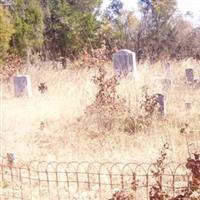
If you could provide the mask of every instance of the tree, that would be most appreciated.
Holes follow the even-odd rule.
[[[43,12],[40,4],[38,0],[32,0],[28,1],[24,0],[15,0],[12,9],[12,14],[14,19],[14,23],[16,31],[13,37],[12,44],[12,46],[15,52],[19,53],[21,56],[25,56],[29,57],[31,52],[38,51],[42,48],[44,40],[43,34],[44,32],[44,27]]]
[[[120,48],[133,49],[135,45],[134,40],[134,36],[135,36],[139,21],[134,14],[134,12],[132,11],[123,10],[123,3],[119,0],[113,0],[109,5],[105,12],[104,17],[102,21],[101,32],[101,34],[106,42],[107,47],[110,51],[116,48]]]
[[[93,11],[98,9],[100,6],[102,2],[102,0],[67,0],[65,1],[76,10],[80,11],[81,12],[88,12],[92,13]]]
[[[170,37],[174,37],[172,35],[173,33],[170,21],[173,17],[176,10],[176,0],[140,0],[139,3],[141,14],[142,12],[142,17],[139,30],[138,31],[138,40],[141,42],[138,42],[137,48],[140,49],[139,52],[140,53],[139,57],[143,58],[147,58],[147,55],[149,55],[149,59],[152,61],[157,59],[164,51],[169,51],[168,46],[168,42],[171,42]]]
[[[111,2],[105,11],[105,15],[109,20],[113,20],[120,16],[123,9],[123,4],[121,0],[112,0]]]
[[[1,6],[0,7],[0,54],[2,54],[6,52],[9,48],[9,44],[12,36],[14,32],[14,28],[12,23],[11,21],[11,17],[9,11]]]
[[[71,3],[64,1],[59,0],[55,1],[51,0],[47,7],[49,11],[49,15],[46,15],[46,27],[45,36],[46,38],[45,43],[46,49],[48,49],[50,53],[50,59],[55,59],[56,57],[60,57],[64,60],[66,57],[73,58],[75,57],[86,48],[90,49],[96,47],[98,40],[98,34],[99,23],[96,18],[95,14],[91,12],[85,12],[83,13],[78,9]],[[64,68],[67,66],[63,66]]]

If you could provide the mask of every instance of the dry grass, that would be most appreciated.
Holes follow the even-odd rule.
[[[33,159],[42,160],[73,161],[71,160],[81,161],[85,160],[92,161],[149,162],[154,161],[162,145],[166,142],[170,144],[172,148],[169,160],[185,160],[188,155],[184,136],[180,134],[179,130],[185,122],[189,123],[192,129],[200,129],[199,124],[200,94],[198,90],[196,91],[187,89],[184,84],[184,70],[188,67],[194,67],[196,76],[200,78],[200,72],[198,68],[198,63],[192,60],[172,62],[172,72],[173,88],[166,96],[166,120],[162,121],[154,120],[152,128],[147,131],[134,134],[128,134],[123,131],[123,127],[119,128],[117,126],[110,131],[103,131],[98,128],[97,124],[97,120],[94,116],[86,117],[84,113],[87,106],[91,104],[94,100],[97,89],[92,81],[92,77],[97,73],[97,69],[83,69],[75,70],[69,69],[62,71],[54,71],[45,66],[41,69],[32,68],[26,73],[31,76],[33,92],[33,96],[29,98],[25,97],[21,98],[16,98],[13,96],[11,84],[7,83],[2,85],[2,105],[1,118],[2,122],[1,133],[1,154],[3,155],[7,152],[14,152],[20,160],[28,161]],[[125,98],[127,104],[135,113],[140,111],[136,104],[140,99],[143,84],[148,85],[150,93],[156,93],[161,91],[161,85],[158,79],[163,76],[161,62],[151,66],[145,63],[138,66],[140,73],[139,80],[135,83],[130,77],[123,79],[118,87],[118,94]],[[48,92],[44,94],[40,94],[37,88],[40,82],[46,82],[48,87]],[[185,102],[189,102],[193,103],[193,107],[189,114],[185,110]],[[113,72],[109,66],[112,64],[108,64],[108,70],[111,75]],[[44,125],[44,129],[40,130],[41,121]]]

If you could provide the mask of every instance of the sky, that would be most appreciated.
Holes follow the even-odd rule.
[[[192,21],[194,25],[199,24],[200,24],[200,0],[177,0],[178,9],[184,16],[188,11],[194,14],[193,15],[193,16],[189,18],[188,19]],[[138,0],[122,0],[123,4],[124,2],[124,7],[125,9],[129,9],[137,11],[137,4]],[[108,5],[111,0],[104,0],[104,6]]]

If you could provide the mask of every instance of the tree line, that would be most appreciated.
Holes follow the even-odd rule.
[[[100,48],[103,42],[106,46],[107,50],[111,52],[115,48],[125,48],[136,52],[138,60],[149,60],[153,62],[159,59],[181,59],[191,57],[196,59],[200,59],[200,27],[195,27],[178,12],[176,0],[138,0],[139,10],[137,14],[130,10],[128,11],[123,9],[123,4],[121,0],[111,0],[107,8],[101,9],[102,0],[9,0],[9,5],[0,1],[0,58],[6,53],[13,53],[27,59],[33,54],[39,54],[41,59],[55,60],[62,57],[65,68],[65,58],[75,59],[82,53],[86,51],[90,54],[92,50]]]

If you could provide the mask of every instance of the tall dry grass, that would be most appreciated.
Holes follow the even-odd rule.
[[[195,91],[187,88],[184,84],[185,68],[190,67],[194,67],[196,77],[200,79],[200,69],[197,62],[193,60],[185,60],[178,62],[172,62],[172,77],[173,85],[171,90],[165,94],[166,100],[166,119],[162,121],[157,120],[153,120],[152,127],[147,130],[133,134],[124,132],[123,127],[118,127],[108,131],[102,130],[98,128],[97,119],[93,116],[85,116],[84,110],[94,101],[97,89],[91,78],[98,73],[96,69],[70,69],[59,71],[54,71],[51,66],[43,64],[41,68],[31,67],[26,73],[30,75],[32,84],[33,93],[32,97],[15,98],[13,94],[11,82],[2,84],[1,111],[1,118],[2,122],[1,133],[1,156],[8,152],[14,152],[19,160],[29,161],[35,159],[39,160],[76,161],[81,161],[85,160],[92,161],[146,162],[154,161],[162,145],[167,141],[171,147],[171,152],[169,160],[185,160],[187,157],[187,148],[184,136],[180,134],[180,129],[184,123],[188,123],[192,129],[200,129],[199,118],[200,103],[199,100],[200,96],[199,89]],[[118,94],[125,99],[127,104],[134,113],[140,112],[138,105],[144,85],[148,86],[150,94],[159,92],[163,92],[160,82],[160,78],[164,77],[162,62],[152,65],[145,63],[138,65],[139,73],[139,78],[136,83],[131,77],[121,80],[120,84],[117,88]],[[49,90],[44,94],[40,94],[37,88],[40,82],[46,82]],[[192,102],[192,108],[190,112],[186,112],[185,107],[186,102]],[[107,69],[109,76],[114,73],[110,63],[108,63]],[[44,125],[41,131],[41,123]]]

